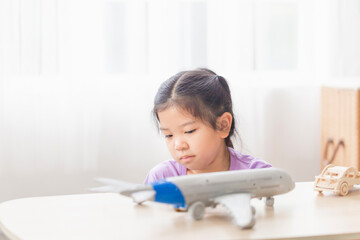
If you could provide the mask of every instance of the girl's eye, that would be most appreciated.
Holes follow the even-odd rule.
[[[170,138],[174,135],[165,135],[165,138]]]
[[[184,133],[192,133],[196,131],[196,129],[192,129],[194,130],[187,131]]]

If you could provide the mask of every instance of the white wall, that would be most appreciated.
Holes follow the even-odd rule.
[[[244,145],[243,150],[244,151],[268,161],[274,166],[286,169],[296,181],[312,181],[320,170],[320,87],[313,85],[285,86],[278,86],[261,86],[249,87],[233,86],[232,92],[235,103],[236,111],[239,121],[238,127]]]
[[[136,182],[142,182],[148,170],[158,163],[170,157],[161,136],[157,133],[150,114],[153,98],[160,83],[165,78],[161,76],[124,76],[98,79],[87,79],[88,84],[75,85],[63,79],[46,79],[15,78],[3,79],[3,96],[1,116],[1,176],[0,181],[2,200],[26,196],[32,196],[54,194],[83,193],[89,187],[95,186],[94,177],[111,177]],[[233,79],[228,79],[232,89],[235,112],[238,122],[238,129],[244,146],[237,145],[238,149],[268,161],[275,166],[288,170],[297,181],[311,181],[319,171],[320,128],[319,121],[319,87],[311,86],[246,86]]]

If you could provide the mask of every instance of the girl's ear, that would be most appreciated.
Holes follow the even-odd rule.
[[[233,117],[232,119],[232,114],[228,112],[224,112],[221,116],[217,118],[217,129],[220,135],[220,137],[226,139],[224,138],[228,137],[231,128]]]

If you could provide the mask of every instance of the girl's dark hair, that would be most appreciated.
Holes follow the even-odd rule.
[[[198,118],[205,122],[209,123],[213,129],[218,129],[216,125],[217,117],[221,116],[224,112],[229,112],[233,118],[231,127],[228,136],[225,140],[226,146],[233,147],[231,139],[235,132],[235,121],[232,107],[232,103],[230,90],[226,80],[211,70],[204,68],[189,71],[183,71],[178,73],[162,83],[155,97],[153,112],[154,119],[158,125],[159,121],[158,112],[162,111],[172,106],[178,107],[192,114],[196,118]]]

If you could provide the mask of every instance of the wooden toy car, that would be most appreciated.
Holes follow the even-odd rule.
[[[360,184],[360,173],[353,167],[335,166],[331,164],[326,166],[323,170],[321,174],[315,177],[314,188],[317,191],[321,193],[323,191],[331,191],[342,196],[347,195],[350,189],[352,189],[354,184]]]

